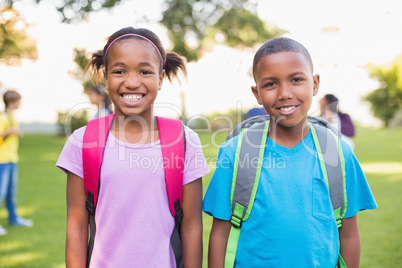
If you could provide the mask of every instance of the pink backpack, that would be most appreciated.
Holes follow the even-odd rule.
[[[185,149],[185,137],[184,126],[180,120],[157,117],[163,159],[166,184],[170,210],[172,215],[175,219],[175,226],[170,241],[176,260],[177,267],[183,267],[181,246],[180,239],[180,224],[183,216],[181,206],[182,199],[183,177]],[[82,154],[83,160],[84,187],[87,198],[86,207],[89,213],[89,218],[90,236],[88,244],[88,248],[87,267],[89,267],[90,260],[94,243],[96,229],[95,216],[95,212],[98,196],[100,186],[99,182],[100,178],[100,171],[105,147],[110,128],[114,118],[114,114],[89,121],[84,134]]]

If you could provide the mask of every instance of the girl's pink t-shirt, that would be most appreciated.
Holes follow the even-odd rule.
[[[174,255],[170,245],[170,238],[174,225],[174,219],[170,213],[164,175],[160,140],[150,144],[138,145],[125,143],[119,140],[109,133],[102,164],[99,197],[95,216],[96,226],[95,242],[90,267],[176,267]],[[198,136],[195,132],[186,127],[186,147],[183,183],[187,184],[209,173],[209,171]],[[82,161],[82,143],[85,126],[75,131],[67,141],[61,153],[56,165],[64,171],[69,171],[82,178],[83,174]]]

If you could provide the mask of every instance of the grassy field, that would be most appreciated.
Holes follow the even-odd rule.
[[[66,212],[65,203],[65,191],[66,179],[65,174],[55,167],[55,163],[62,148],[65,140],[59,137],[42,135],[27,135],[21,141],[19,175],[18,207],[19,213],[23,216],[34,220],[35,224],[32,228],[9,227],[7,223],[7,214],[3,205],[0,211],[0,224],[7,228],[8,234],[0,237],[0,267],[64,267],[64,252]],[[356,154],[364,170],[378,204],[379,208],[373,211],[366,211],[359,214],[359,222],[361,234],[362,248],[361,267],[365,268],[390,267],[388,268],[401,267],[402,261],[402,219],[399,213],[402,209],[402,130],[358,128],[358,135],[355,140],[356,146]],[[209,233],[211,226],[211,218],[204,214],[204,267],[207,267],[206,262]],[[200,136],[203,144],[221,144],[225,138],[223,133],[216,136],[203,132]],[[212,169],[218,150],[215,145],[205,147],[204,152]],[[212,173],[204,177],[204,192],[207,188]]]

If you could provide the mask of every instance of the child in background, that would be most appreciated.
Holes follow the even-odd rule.
[[[345,113],[339,112],[339,99],[335,95],[331,94],[327,94],[319,101],[320,107],[321,118],[328,121],[330,123],[341,133],[341,137],[353,150],[355,147],[352,137],[353,137],[355,132],[355,128],[353,123],[349,115]]]
[[[169,80],[178,76],[180,70],[186,75],[185,60],[175,53],[166,53],[159,38],[150,30],[128,27],[120,30],[111,35],[103,49],[93,53],[89,66],[97,73],[103,73],[107,89],[115,109],[115,116],[107,140],[101,170],[99,198],[95,216],[97,229],[90,267],[176,267],[175,260],[169,241],[175,222],[170,212],[167,197],[163,166],[148,165],[151,163],[159,163],[162,156],[158,127],[152,106],[166,76]],[[59,167],[67,173],[67,214],[66,259],[67,267],[85,266],[87,260],[88,228],[88,213],[85,207],[86,197],[84,190],[82,158],[82,143],[85,127],[74,132],[66,143],[57,163]],[[201,147],[200,141],[196,133],[185,126],[186,147],[183,180],[183,196],[182,200],[183,218],[180,230],[184,267],[202,267],[202,184],[201,177],[209,172]],[[139,158],[147,160],[147,165],[132,161]]]
[[[18,226],[29,227],[33,225],[32,221],[21,217],[17,215],[16,200],[18,177],[18,153],[19,137],[23,136],[19,128],[19,125],[14,116],[13,112],[20,107],[21,96],[18,92],[10,90],[5,92],[3,98],[5,106],[5,111],[0,114],[0,205],[5,198],[6,205],[9,215],[9,224],[13,226]],[[5,229],[0,224],[0,235],[3,235],[7,233]]]
[[[377,208],[376,203],[360,166],[350,147],[341,140],[341,144],[345,160],[347,201],[347,210],[338,233],[330,198],[317,156],[307,151],[306,147],[315,148],[311,132],[307,123],[307,117],[313,98],[317,93],[319,85],[319,75],[313,75],[313,65],[308,51],[300,44],[288,38],[276,38],[265,43],[256,53],[253,64],[253,74],[256,85],[251,88],[258,103],[264,107],[270,117],[270,121],[259,183],[250,217],[242,223],[235,259],[234,267],[324,267],[333,268],[337,265],[339,252],[349,268],[359,267],[360,251],[360,241],[357,218],[357,214],[360,210]],[[203,211],[213,216],[213,224],[210,237],[209,252],[209,268],[224,267],[226,247],[231,226],[231,205],[230,201],[235,153],[239,135],[221,145],[216,170],[206,192],[203,203]]]
[[[104,86],[102,85],[90,85],[86,90],[87,93],[90,101],[92,104],[96,105],[98,110],[94,116],[94,118],[97,118],[109,115],[113,112],[110,110],[111,102],[110,98],[106,91]]]

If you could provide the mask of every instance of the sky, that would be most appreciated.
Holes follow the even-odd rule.
[[[368,125],[378,125],[378,120],[374,119],[370,112],[368,103],[362,101],[362,97],[372,90],[378,88],[378,83],[370,77],[365,64],[372,63],[378,65],[388,63],[402,53],[402,2],[386,0],[381,1],[361,0],[350,1],[304,0],[284,0],[280,1],[260,0],[258,6],[258,16],[269,24],[275,25],[287,31],[285,36],[296,40],[304,45],[309,51],[312,57],[315,70],[321,77],[320,90],[309,113],[314,114],[318,108],[318,101],[324,94],[333,93],[340,99],[340,108],[351,115],[353,119]],[[39,57],[36,61],[23,60],[21,66],[11,67],[0,64],[0,80],[3,85],[2,89],[11,88],[18,90],[24,98],[22,104],[16,115],[20,122],[56,123],[58,111],[72,113],[85,108],[91,113],[95,113],[82,89],[81,83],[68,74],[74,69],[73,48],[84,48],[88,51],[94,51],[104,46],[106,37],[121,28],[128,26],[149,28],[157,34],[168,51],[171,45],[167,36],[167,31],[157,23],[161,16],[161,0],[133,1],[126,0],[114,9],[91,14],[87,20],[77,24],[61,24],[59,16],[49,1],[37,5],[28,0],[24,0],[24,5],[16,6],[31,26],[29,32],[37,41]],[[188,63],[188,78],[180,83],[165,82],[155,104],[156,114],[175,117],[181,110],[180,92],[184,92],[186,97],[186,110],[192,118],[213,112],[223,113],[230,108],[247,109],[258,106],[249,88],[255,84],[249,74],[254,53],[258,47],[241,51],[218,45],[211,51],[205,54],[196,62]],[[329,28],[338,30],[334,31],[324,31]],[[146,14],[148,21],[141,19]]]

